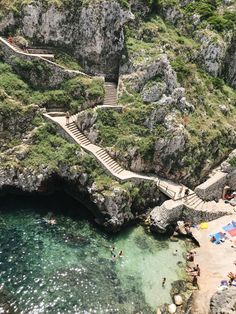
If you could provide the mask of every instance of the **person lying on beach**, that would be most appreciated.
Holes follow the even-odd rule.
[[[213,244],[216,240],[216,237],[213,235],[210,239],[210,240]]]
[[[227,275],[229,278],[229,285],[231,286],[234,280],[236,280],[236,274],[235,274],[231,272]]]

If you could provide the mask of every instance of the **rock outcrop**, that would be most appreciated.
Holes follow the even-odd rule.
[[[182,214],[183,209],[183,205],[182,202],[178,202],[170,200],[169,200],[167,201],[166,201],[160,206],[155,207],[151,212],[149,217],[150,223],[150,229],[154,232],[160,233],[164,233],[170,230],[172,228],[171,227],[175,226],[177,222],[180,218]]]
[[[210,309],[209,314],[222,314],[220,313],[228,314],[232,314],[236,312],[236,289],[233,287],[226,290],[216,292],[211,299],[210,305]]]
[[[117,232],[127,224],[138,217],[138,215],[143,213],[151,206],[158,203],[159,199],[159,192],[155,184],[148,187],[142,183],[138,184],[130,184],[129,188],[121,185],[117,182],[106,187],[97,183],[96,180],[91,182],[90,174],[87,172],[83,172],[79,166],[74,166],[70,167],[65,164],[61,164],[55,171],[46,165],[39,167],[29,167],[5,166],[0,168],[0,191],[12,190],[27,193],[51,193],[58,189],[63,189],[84,204],[93,214],[96,222],[102,226],[108,231],[113,232]],[[139,194],[136,195],[132,194],[132,190],[138,190]],[[21,159],[24,158],[27,153],[26,151],[24,155]]]
[[[131,12],[126,9],[123,9],[117,1],[112,1],[103,0],[84,4],[82,1],[72,1],[69,6],[56,7],[55,5],[45,5],[44,1],[39,1],[32,3],[23,5],[20,11],[19,16],[14,18],[14,25],[20,25],[19,29],[21,34],[29,39],[35,44],[60,47],[70,47],[74,54],[82,63],[85,70],[90,73],[97,74],[105,73],[109,77],[116,77],[118,72],[120,56],[124,45],[124,38],[123,27],[129,20],[134,18]],[[0,32],[5,32],[3,31],[13,24],[13,18],[0,24]]]

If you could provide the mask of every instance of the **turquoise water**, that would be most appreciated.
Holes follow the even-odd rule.
[[[185,241],[171,242],[165,239],[158,239],[146,233],[142,226],[132,227],[115,236],[110,236],[100,230],[89,222],[89,218],[84,214],[85,210],[83,205],[79,205],[64,195],[58,195],[53,197],[37,198],[28,198],[9,196],[1,199],[0,208],[0,285],[5,296],[3,305],[0,297],[0,307],[10,305],[12,310],[18,313],[124,313],[154,313],[158,306],[166,302],[171,302],[170,294],[171,282],[183,278],[184,261],[183,254],[186,250]],[[53,211],[57,224],[49,225],[42,220],[49,211]],[[114,243],[116,255],[122,249],[125,256],[116,258],[114,263],[111,259],[111,248]],[[167,277],[166,287],[162,288],[162,277]],[[177,248],[177,256],[172,255]]]

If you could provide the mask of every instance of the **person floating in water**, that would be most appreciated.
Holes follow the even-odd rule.
[[[114,261],[115,263],[116,257],[116,256],[117,255],[113,254],[111,259],[113,263]]]
[[[115,248],[114,244],[111,248],[111,253],[113,256],[115,252]]]
[[[178,254],[178,250],[176,249],[173,253],[174,256],[177,256]]]
[[[166,277],[164,277],[162,283],[162,287],[165,287],[166,279]]]
[[[121,250],[118,255],[119,257],[123,257],[123,251]]]
[[[47,216],[42,219],[47,223],[51,225],[55,225],[56,224],[56,220],[53,216],[53,213],[52,212],[48,212]]]

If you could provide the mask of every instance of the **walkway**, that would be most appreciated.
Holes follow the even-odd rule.
[[[194,191],[190,190],[190,195],[186,198],[184,198],[184,192],[188,188],[184,186],[165,179],[160,178],[156,176],[150,176],[141,174],[126,170],[122,167],[107,153],[105,149],[93,144],[79,129],[76,123],[78,113],[70,117],[70,122],[67,126],[65,116],[59,114],[49,113],[44,115],[45,117],[58,125],[67,133],[74,142],[79,144],[84,150],[93,155],[106,171],[108,174],[112,175],[115,179],[120,181],[137,180],[154,181],[163,193],[173,200],[180,200],[188,207],[195,210],[203,211],[220,211],[225,214],[232,213],[233,209],[231,205],[225,204],[222,199],[218,203],[214,201],[206,202],[199,198]],[[104,105],[95,107],[94,110],[101,108],[122,108],[121,106],[117,106],[117,92],[115,83],[105,82],[105,92]]]
[[[108,173],[116,179],[122,182],[124,181],[135,180],[140,181],[144,180],[149,181],[155,181],[157,185],[162,192],[169,197],[174,200],[183,196],[184,190],[182,186],[180,185],[165,179],[161,179],[155,176],[149,176],[140,174],[127,170],[122,167],[107,153],[105,149],[91,143],[89,139],[78,129],[76,122],[78,113],[70,117],[70,122],[67,126],[65,116],[55,113],[49,113],[44,115],[47,119],[55,123],[61,127],[70,137],[73,141],[81,146],[87,152],[92,154]],[[117,106],[117,91],[116,84],[111,82],[105,82],[105,93],[104,104],[100,106],[95,107],[94,110],[101,108],[117,108],[122,109],[122,106]],[[182,190],[182,196],[180,193]]]
[[[37,59],[40,59],[65,71],[70,73],[74,73],[80,75],[88,77],[92,77],[85,73],[77,70],[71,70],[52,61],[47,59],[51,59],[55,57],[54,56],[53,54],[48,54],[30,53],[26,52],[22,50],[17,46],[13,44],[10,44],[7,40],[0,36],[0,43],[4,44],[6,46],[19,55],[24,56],[33,57]]]
[[[45,117],[52,122],[53,122],[60,126],[70,137],[74,142],[80,145],[83,149],[89,153],[93,154],[97,160],[103,167],[106,171],[116,179],[120,181],[138,180],[142,180],[155,181],[162,192],[163,191],[169,198],[175,199],[175,198],[180,190],[181,186],[165,179],[160,179],[157,177],[141,175],[124,169],[107,153],[105,149],[91,143],[87,137],[79,130],[75,122],[76,120],[77,114],[70,117],[70,122],[67,126],[65,116],[53,116],[49,114],[44,114]]]
[[[52,112],[43,115],[50,121],[57,124],[67,133],[74,142],[79,144],[84,150],[93,155],[109,174],[119,181],[138,180],[154,181],[162,192],[170,198],[174,200],[182,200],[185,205],[193,209],[203,211],[218,211],[220,210],[227,213],[232,210],[232,206],[224,203],[221,199],[217,204],[215,201],[209,202],[205,202],[196,195],[196,193],[191,190],[189,196],[185,199],[183,198],[186,187],[168,180],[153,176],[144,175],[129,171],[123,168],[107,153],[105,149],[91,143],[78,128],[76,122],[77,114],[70,118],[70,124],[66,125],[65,117],[63,112]],[[18,47],[13,44],[11,44],[6,40],[0,36],[0,43],[2,43],[17,53],[24,56],[29,56],[41,59],[48,63],[52,64],[68,72],[72,72],[82,76],[92,77],[82,72],[75,70],[70,70],[47,59],[55,57],[51,54],[28,53],[23,51]],[[116,84],[109,82],[105,82],[105,97],[103,105],[95,107],[94,110],[99,109],[115,108],[122,111],[122,106],[117,105],[117,95]]]

